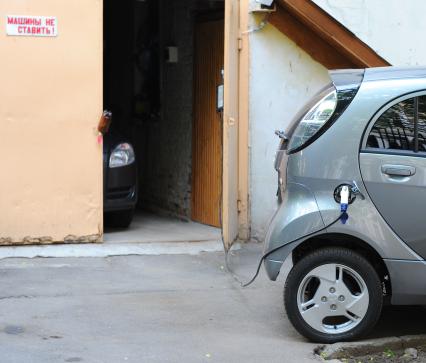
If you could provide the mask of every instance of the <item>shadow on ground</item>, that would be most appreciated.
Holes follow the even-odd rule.
[[[421,334],[426,334],[426,309],[422,306],[385,306],[383,310],[381,317],[376,327],[370,337],[373,338],[380,338],[392,336],[412,335]]]

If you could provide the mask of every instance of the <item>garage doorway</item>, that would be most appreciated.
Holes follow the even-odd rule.
[[[206,236],[212,236],[212,226],[216,227],[220,237],[221,218],[222,172],[222,119],[218,104],[218,87],[223,84],[222,73],[224,57],[224,0],[134,0],[126,2],[104,0],[104,108],[110,109],[113,114],[112,132],[121,135],[134,146],[138,168],[138,183],[139,197],[134,221],[128,232],[144,234],[153,224],[144,223],[151,220],[158,227],[157,221],[164,221],[165,229],[176,221],[187,222],[200,232],[199,224],[206,224]],[[119,233],[122,240],[125,230],[115,231],[106,227],[105,232],[110,235]]]

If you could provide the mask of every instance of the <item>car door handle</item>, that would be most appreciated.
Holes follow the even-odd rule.
[[[405,177],[414,175],[416,171],[415,167],[411,166],[399,165],[382,165],[381,169],[382,173],[383,173],[390,176],[405,176]]]

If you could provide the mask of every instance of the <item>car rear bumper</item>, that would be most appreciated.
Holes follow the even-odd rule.
[[[277,278],[280,268],[283,263],[297,245],[302,242],[304,237],[324,228],[324,224],[322,219],[315,199],[311,191],[301,184],[289,183],[283,195],[283,200],[271,222],[268,229],[264,244],[264,254],[271,253],[265,260],[265,266],[269,279],[274,280]]]

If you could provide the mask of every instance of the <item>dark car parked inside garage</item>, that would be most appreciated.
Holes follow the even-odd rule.
[[[132,144],[113,130],[104,134],[103,153],[103,172],[104,194],[104,209],[105,225],[113,227],[127,228],[131,224],[138,197],[138,179],[137,166],[135,154]]]

